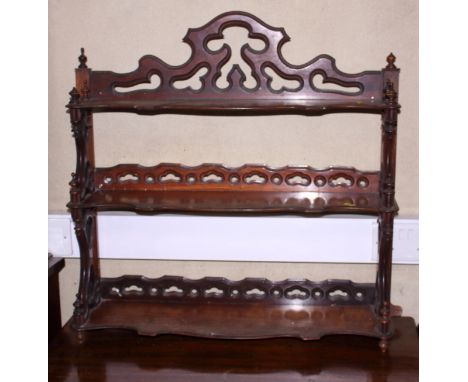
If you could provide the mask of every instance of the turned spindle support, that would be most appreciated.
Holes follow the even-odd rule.
[[[391,52],[387,59],[387,65],[383,71],[384,86],[383,91],[383,100],[386,106],[382,114],[381,149],[380,184],[380,195],[382,203],[382,210],[379,216],[379,240],[378,244],[379,256],[379,263],[377,275],[377,304],[376,308],[380,322],[381,339],[379,346],[383,352],[387,351],[388,345],[388,339],[391,335],[391,284],[394,217],[396,213],[395,194],[396,152],[397,130],[397,116],[399,111],[398,98],[398,70],[395,65],[396,58]]]

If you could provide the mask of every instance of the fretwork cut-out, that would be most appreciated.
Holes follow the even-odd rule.
[[[181,80],[177,80],[173,82],[173,86],[177,89],[189,89],[197,91],[201,89],[202,89],[203,83],[202,78],[208,73],[208,69],[205,67],[200,69],[188,79]]]
[[[248,49],[254,52],[259,52],[265,48],[265,43],[261,40],[257,38],[249,38],[246,28],[226,28],[223,32],[223,38],[210,40],[207,47],[213,51],[228,50],[231,55],[229,59],[221,68],[219,76],[217,75],[216,86],[222,89],[227,89],[230,85],[228,77],[234,67],[238,67],[239,70],[245,78],[241,85],[248,89],[254,89],[258,84],[252,67],[242,56],[242,52],[244,49]]]
[[[301,86],[300,80],[296,79],[288,79],[281,76],[274,70],[270,67],[266,67],[264,70],[268,78],[268,83],[270,87],[273,91],[293,91],[298,90]]]
[[[140,90],[155,90],[159,88],[161,84],[161,79],[159,75],[153,74],[150,78],[149,83],[142,83],[131,86],[124,87],[122,86],[116,86],[114,90],[118,93],[127,93]]]
[[[324,75],[320,73],[311,76],[312,88],[325,92],[337,92],[345,94],[356,95],[360,93],[360,87],[354,86],[350,83],[343,82],[340,84],[333,82],[333,80],[326,79]]]
[[[181,181],[181,176],[175,173],[171,172],[168,173],[160,177],[160,181],[164,183],[165,182],[175,182],[177,183]]]
[[[137,182],[139,177],[133,174],[126,174],[121,176],[118,179],[120,183],[133,182]]]

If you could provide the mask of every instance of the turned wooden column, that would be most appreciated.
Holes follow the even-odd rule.
[[[382,208],[379,218],[379,266],[377,276],[377,309],[380,319],[380,326],[381,336],[380,347],[385,352],[388,345],[387,341],[391,333],[390,319],[391,315],[391,284],[394,217],[397,211],[395,200],[396,143],[397,139],[397,116],[399,111],[398,98],[398,80],[399,70],[394,66],[395,56],[391,53],[387,58],[387,65],[383,72],[384,87],[383,96],[386,107],[382,114],[380,185],[380,193]]]
[[[74,320],[77,327],[86,321],[90,308],[98,303],[98,287],[100,276],[100,272],[97,241],[97,227],[96,210],[92,208],[84,208],[80,205],[85,195],[93,189],[93,176],[95,168],[93,127],[92,122],[92,113],[85,109],[75,109],[71,108],[70,115],[73,136],[75,140],[77,158],[75,171],[70,182],[70,201],[69,206],[80,251],[80,271],[79,288],[74,305]],[[70,105],[76,105],[87,98],[89,91],[88,85],[89,81],[89,70],[86,65],[87,59],[82,48],[79,59],[80,64],[76,71],[76,85],[70,93]]]

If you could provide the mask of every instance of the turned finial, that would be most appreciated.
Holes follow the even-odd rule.
[[[386,69],[396,69],[396,66],[394,65],[396,58],[393,54],[394,53],[390,53],[387,57],[386,62],[387,60],[387,64]]]
[[[84,53],[84,48],[81,48],[81,53],[78,59],[80,63],[79,68],[87,68],[86,61],[87,63],[87,58],[85,54]]]

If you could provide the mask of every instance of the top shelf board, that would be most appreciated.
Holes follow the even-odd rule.
[[[67,106],[74,109],[89,109],[95,112],[112,112],[116,111],[140,113],[159,114],[169,113],[186,114],[292,114],[318,115],[335,112],[357,112],[380,113],[386,108],[386,104],[382,102],[355,100],[345,101],[294,99],[275,100],[267,99],[245,100],[241,99],[231,100],[210,99],[194,100],[189,99],[181,100],[122,100],[118,99],[106,100],[90,100]]]

